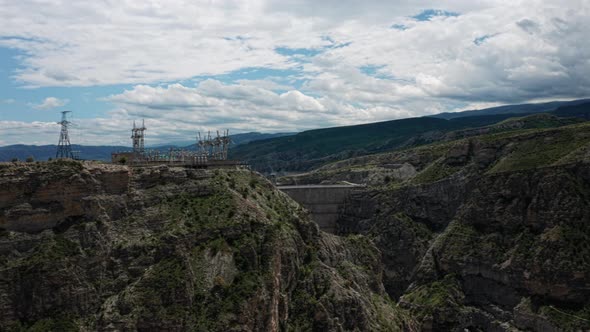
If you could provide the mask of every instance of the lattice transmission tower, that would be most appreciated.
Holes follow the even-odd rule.
[[[134,161],[139,161],[144,159],[145,150],[144,147],[144,132],[147,128],[145,127],[144,120],[142,120],[142,127],[137,127],[134,120],[133,124],[132,135],[131,137],[133,142],[133,147]]]
[[[69,126],[71,122],[67,120],[67,113],[70,113],[72,111],[62,111],[62,116],[61,121],[57,124],[61,124],[61,129],[59,141],[57,148],[56,155],[56,159],[60,159],[67,158],[74,159],[74,157],[71,146],[68,131]]]

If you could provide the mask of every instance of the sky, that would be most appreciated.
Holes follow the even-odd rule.
[[[488,0],[424,1],[408,0],[372,1],[330,0],[164,1],[106,0],[84,1],[52,0],[0,0],[0,144],[57,144],[61,111],[70,111],[72,143],[88,145],[130,145],[132,121],[145,119],[147,145],[192,141],[199,131],[230,129],[230,133],[251,132],[290,132],[419,116],[518,103],[585,98],[590,97],[590,0]]]

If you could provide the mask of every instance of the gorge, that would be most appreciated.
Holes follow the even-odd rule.
[[[270,331],[527,331],[584,330],[590,328],[590,241],[590,124],[580,123],[549,128],[461,134],[458,138],[413,148],[343,160],[306,173],[278,179],[286,192],[312,186],[325,192],[286,195],[258,173],[244,169],[196,169],[164,166],[137,167],[62,160],[38,163],[4,163],[0,165],[0,308],[0,329],[12,331],[67,330]],[[328,215],[329,224],[312,222],[318,215]],[[315,211],[314,204],[328,208]],[[290,197],[310,207],[305,209]],[[363,182],[366,187],[349,185]]]

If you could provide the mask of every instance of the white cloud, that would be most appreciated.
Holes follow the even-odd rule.
[[[57,139],[59,134],[59,127],[56,122],[40,122],[36,121],[32,122],[14,121],[0,121],[0,131],[2,132],[1,143],[2,145],[13,144],[51,144],[46,140],[53,136],[49,142],[51,142]]]
[[[95,145],[121,145],[130,146],[129,136],[132,122],[127,118],[123,119],[114,117],[113,118],[83,119],[77,119],[72,125],[69,130],[70,138],[72,144]],[[42,145],[57,144],[59,139],[60,129],[60,125],[56,122],[49,122],[35,121],[31,122],[19,121],[0,121],[0,132],[2,132],[0,145],[15,144],[29,144]]]
[[[258,84],[250,85],[243,81],[238,84],[225,84],[216,80],[209,79],[198,83],[195,87],[187,87],[180,84],[172,84],[164,87],[160,86],[156,87],[144,85],[137,86],[120,94],[110,96],[106,99],[116,104],[131,117],[144,117],[166,121],[172,124],[181,122],[195,132],[201,130],[218,129],[223,126],[230,128],[233,132],[254,130],[271,131],[294,131],[315,128],[320,124],[333,125],[350,123],[350,120],[339,119],[338,115],[342,110],[343,105],[331,101],[325,98],[316,98],[295,90],[278,93],[268,89],[260,88]]]
[[[264,79],[255,80],[249,79],[242,79],[236,80],[236,83],[252,86],[268,90],[276,91],[277,90],[291,90],[295,88],[294,87],[286,84],[282,84],[274,80],[271,76],[270,78]],[[277,80],[283,80],[280,78],[273,78]]]
[[[109,85],[128,83],[134,87],[107,98],[119,108],[94,124],[109,127],[109,121],[125,124],[132,118],[144,116],[150,119],[152,138],[164,140],[180,133],[187,135],[199,128],[226,126],[234,131],[288,131],[417,116],[481,106],[542,100],[590,97],[590,44],[586,38],[590,32],[588,0],[543,0],[513,1],[499,0],[442,2],[433,0],[361,1],[272,0],[230,1],[114,1],[76,2],[22,0],[18,1],[0,0],[0,45],[24,51],[18,59],[22,67],[13,73],[14,79],[28,87]],[[412,17],[428,9],[459,13],[455,16],[438,15],[422,22]],[[258,75],[215,77],[249,68],[259,69]],[[180,79],[198,83],[190,86]]]
[[[283,69],[297,68],[299,55],[293,57],[276,52],[277,47],[317,49],[332,45],[346,45],[321,54],[314,61],[313,72],[329,71],[333,66],[355,68],[369,64],[383,66],[380,72],[412,81],[422,74],[439,80],[441,87],[415,85],[431,94],[476,99],[482,82],[491,82],[488,90],[501,84],[519,85],[530,81],[519,79],[531,71],[552,69],[554,76],[560,74],[570,81],[585,78],[576,69],[588,70],[588,43],[581,43],[590,28],[585,23],[590,15],[586,0],[556,1],[456,1],[444,3],[437,1],[330,1],[228,1],[224,2],[194,1],[139,2],[133,1],[70,3],[24,0],[16,2],[4,0],[0,14],[3,24],[1,45],[27,51],[23,59],[24,68],[15,73],[17,79],[31,86],[82,86],[127,83],[145,83],[180,80],[202,75],[215,75],[251,67]],[[461,13],[458,17],[437,16],[428,21],[419,22],[409,17],[429,8]],[[571,93],[578,95],[588,92],[588,79],[583,79],[583,84]],[[529,64],[540,59],[551,59],[543,67],[536,67]],[[528,98],[530,91],[517,91],[513,98]],[[473,41],[484,36],[494,36],[477,46]],[[402,31],[390,28],[394,24],[401,24],[409,28]],[[506,92],[500,90],[484,97],[489,99]]]
[[[40,104],[36,104],[32,105],[33,108],[41,110],[46,110],[61,107],[66,105],[69,101],[68,99],[61,99],[54,97],[46,97]]]

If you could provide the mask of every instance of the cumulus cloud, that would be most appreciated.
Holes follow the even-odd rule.
[[[341,113],[346,111],[342,105],[325,98],[318,98],[307,95],[297,90],[291,90],[280,93],[254,85],[248,85],[243,82],[235,84],[225,84],[217,80],[209,79],[198,83],[195,87],[189,87],[179,84],[172,84],[164,87],[158,86],[139,85],[120,94],[112,95],[106,99],[124,109],[129,116],[155,118],[173,123],[181,122],[185,125],[191,127],[193,131],[217,128],[224,126],[234,131],[260,130],[265,131],[295,131],[314,128],[319,124],[328,125],[349,124],[352,119],[340,118]]]
[[[70,101],[67,99],[61,99],[54,97],[46,97],[41,103],[32,105],[35,109],[41,110],[45,110],[52,109],[64,106]]]
[[[590,30],[590,7],[585,0],[477,1],[461,0],[444,3],[432,0],[363,1],[263,0],[228,2],[192,1],[105,1],[76,3],[48,0],[41,3],[31,0],[12,1],[0,0],[2,26],[0,45],[22,51],[18,59],[21,66],[12,76],[25,87],[90,86],[128,83],[133,87],[105,98],[117,108],[108,115],[124,122],[139,116],[151,119],[154,139],[170,138],[178,133],[187,134],[200,128],[226,126],[235,131],[287,131],[375,121],[467,109],[473,107],[553,99],[572,99],[590,96],[590,43],[584,41]],[[245,77],[235,74],[250,68],[262,69],[259,74]]]
[[[117,114],[122,118],[134,119],[149,118],[150,141],[164,142],[181,137],[193,137],[199,131],[228,129],[232,132],[262,131],[269,132],[299,131],[321,127],[329,127],[403,118],[415,115],[433,114],[446,110],[442,104],[431,106],[430,102],[417,99],[411,102],[405,101],[398,106],[394,106],[384,103],[377,105],[373,102],[353,102],[354,98],[346,100],[329,96],[314,96],[295,89],[282,92],[262,88],[257,84],[249,85],[250,81],[228,84],[212,79],[208,79],[191,86],[172,84],[165,86],[138,85],[132,89],[107,97],[106,100],[116,104],[119,110]]]
[[[15,73],[17,79],[30,86],[84,86],[127,83],[145,83],[180,80],[202,75],[218,75],[249,67],[284,69],[296,69],[300,64],[301,54],[286,54],[279,49],[297,49],[320,50],[312,55],[314,72],[329,71],[336,63],[342,67],[356,68],[365,65],[380,65],[382,74],[413,81],[420,75],[433,77],[442,83],[439,87],[414,85],[433,95],[476,99],[482,83],[489,84],[487,100],[506,93],[502,86],[530,83],[530,79],[521,80],[521,75],[529,75],[533,70],[551,71],[552,75],[540,75],[543,80],[561,75],[572,82],[585,76],[577,74],[580,65],[587,69],[588,45],[580,42],[587,34],[588,7],[583,0],[571,0],[565,5],[560,1],[454,1],[442,5],[437,1],[320,1],[254,1],[225,3],[170,1],[165,2],[101,2],[70,4],[25,0],[17,2],[4,0],[0,18],[3,22],[1,45],[26,51],[23,61],[24,68]],[[588,79],[571,94],[587,93]],[[509,99],[536,97],[527,91],[517,91],[517,96]],[[473,44],[477,38],[494,35],[483,43]],[[540,59],[552,60],[538,67]],[[393,25],[404,26],[404,30],[392,29]],[[21,15],[30,11],[37,15]],[[573,56],[581,59],[575,63]]]
[[[59,131],[59,126],[54,122],[39,122],[9,121],[0,121],[0,131],[2,134],[0,137],[0,145],[17,144],[49,144],[48,140],[51,136],[58,137]]]

